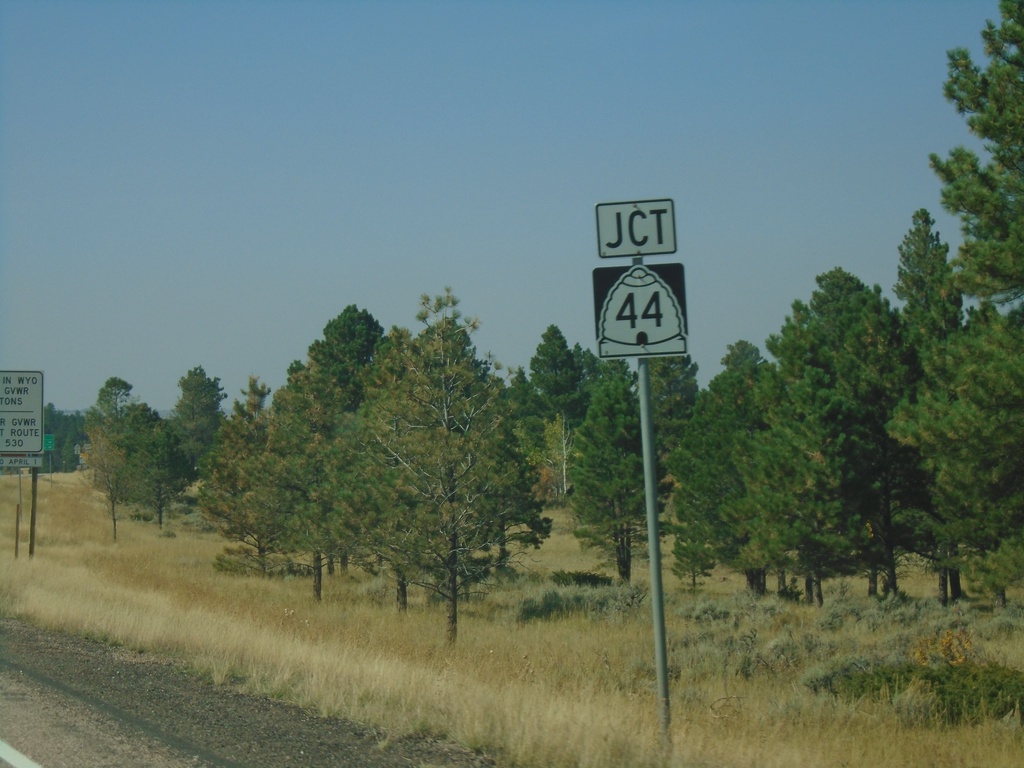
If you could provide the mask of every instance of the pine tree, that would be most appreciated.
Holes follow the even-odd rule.
[[[86,411],[85,428],[90,444],[88,463],[92,485],[106,495],[108,508],[112,523],[113,539],[117,539],[118,508],[130,499],[133,481],[126,436],[126,418],[129,406],[137,401],[132,395],[132,385],[118,377],[110,377],[99,391],[96,403]]]
[[[585,543],[607,553],[620,578],[627,583],[631,578],[634,549],[645,541],[646,520],[640,416],[634,377],[623,361],[610,361],[602,364],[602,372],[594,387],[586,418],[576,433],[576,458],[573,471],[574,492],[572,497],[572,508],[578,521],[574,534]]]
[[[54,435],[54,449],[50,454],[53,470],[59,472],[71,472],[78,469],[79,454],[82,445],[86,440],[86,435],[84,427],[85,417],[83,413],[61,411],[56,408],[53,403],[47,403],[44,409],[44,422],[47,433]]]
[[[651,407],[656,445],[655,452],[658,458],[660,472],[665,472],[664,461],[670,451],[682,440],[693,410],[699,388],[697,381],[698,365],[687,355],[678,356],[658,357],[649,359]]]
[[[221,388],[219,378],[209,378],[202,366],[197,366],[180,378],[178,384],[181,393],[171,418],[171,422],[178,433],[181,447],[187,456],[193,478],[198,475],[200,463],[212,447],[216,433],[225,418],[221,410],[221,403],[227,396]]]
[[[912,227],[899,247],[898,279],[893,292],[903,303],[901,312],[908,376],[904,402],[898,407],[890,427],[892,434],[919,452],[922,464],[916,471],[916,498],[920,513],[916,522],[915,551],[933,562],[939,575],[940,602],[959,599],[961,591],[957,562],[958,542],[951,535],[963,514],[957,500],[942,494],[937,483],[937,471],[944,458],[925,437],[929,412],[935,402],[948,402],[954,398],[952,372],[946,366],[950,344],[962,330],[962,294],[953,281],[953,273],[948,260],[948,247],[933,229],[935,222],[923,208],[914,214]]]
[[[192,474],[192,462],[181,446],[180,434],[169,421],[162,419],[158,412],[143,403],[132,403],[126,408],[124,442],[129,464],[131,485],[130,499],[143,505],[154,512],[159,526],[163,527],[165,515],[174,503],[180,500]]]
[[[912,366],[919,378],[922,361],[939,345],[961,330],[963,300],[961,291],[954,285],[952,268],[948,262],[948,247],[933,228],[935,223],[928,211],[922,208],[912,216],[912,226],[899,247],[898,281],[893,288],[895,295],[904,303],[900,313],[904,323],[906,346],[919,361]]]
[[[983,163],[976,153],[962,146],[953,149],[945,160],[933,154],[931,162],[943,184],[942,201],[945,208],[960,217],[965,239],[954,265],[958,284],[966,294],[1001,306],[1014,307],[1024,298],[1024,144],[1024,4],[1021,0],[1000,0],[1001,25],[989,21],[982,33],[984,52],[989,60],[984,70],[977,66],[966,48],[957,48],[948,52],[948,77],[943,93],[965,117],[969,131],[983,141],[989,158]]]
[[[953,149],[945,160],[933,154],[931,162],[943,184],[942,205],[961,219],[964,241],[953,264],[956,284],[967,296],[978,300],[978,311],[971,314],[967,330],[952,340],[944,352],[954,398],[943,401],[941,391],[924,404],[928,413],[920,440],[929,444],[926,450],[941,458],[938,468],[938,484],[967,514],[970,538],[966,542],[980,563],[997,548],[1024,547],[1020,533],[1024,503],[1024,336],[1024,118],[1024,1],[1001,0],[1001,23],[988,22],[982,34],[987,65],[981,69],[964,47],[948,53],[949,74],[944,93],[966,119],[968,130],[983,142],[988,156],[984,162],[965,146]],[[1024,578],[1024,574],[1012,567],[1001,571],[1004,585]],[[1017,557],[1001,557],[1003,563],[1017,562]],[[999,581],[987,568],[989,582]]]
[[[365,381],[382,336],[381,327],[369,312],[350,305],[324,327],[324,337],[309,345],[306,363],[293,362],[286,385],[275,394],[267,467],[281,489],[287,491],[292,504],[288,517],[292,549],[310,556],[313,596],[318,602],[321,598],[325,564],[330,569],[337,558],[344,564],[356,555],[360,543],[358,514],[345,501],[358,477],[351,464],[356,442],[355,412],[362,403]]]
[[[509,431],[504,425],[509,409],[502,382],[495,375],[490,361],[477,359],[472,337],[478,322],[462,317],[457,298],[449,291],[432,299],[423,295],[418,319],[423,327],[417,336],[397,328],[390,335],[375,366],[375,384],[364,414],[364,439],[377,473],[379,523],[376,529],[378,554],[393,569],[401,591],[405,584],[417,585],[442,598],[447,606],[447,635],[450,643],[457,639],[459,601],[482,583],[510,552],[517,533],[526,533],[538,519],[533,510],[511,502],[520,486],[520,461],[508,461]]]
[[[315,369],[318,375],[324,377],[335,392],[340,410],[354,413],[363,402],[367,372],[375,357],[378,348],[383,338],[383,328],[370,312],[360,309],[355,305],[348,305],[340,314],[326,325],[323,331],[323,338],[313,342],[308,351],[308,366]]]
[[[885,429],[901,396],[904,377],[898,319],[876,286],[871,290],[849,273],[837,268],[816,278],[819,286],[807,304],[797,301],[781,332],[768,340],[768,349],[776,359],[759,391],[769,429],[758,436],[755,458],[747,478],[748,488],[773,522],[759,542],[767,555],[777,558],[782,550],[794,568],[808,579],[820,604],[820,579],[854,571],[859,565],[882,570],[889,590],[898,590],[896,564],[907,535],[900,498],[902,473],[908,459],[907,453]]]
[[[530,363],[530,381],[537,393],[539,414],[546,423],[560,415],[570,429],[575,429],[585,418],[587,403],[587,394],[585,386],[586,369],[580,352],[570,349],[564,336],[558,326],[552,325],[546,329]]]
[[[756,388],[765,363],[759,349],[745,340],[728,346],[728,353],[722,360],[724,369],[697,395],[692,417],[679,443],[669,455],[666,466],[675,486],[671,498],[674,520],[671,530],[675,537],[674,553],[677,571],[689,575],[705,571],[716,561],[746,573],[748,585],[754,592],[763,592],[765,562],[756,555],[752,560],[746,548],[751,540],[751,530],[761,518],[749,516],[742,503],[748,494],[741,468],[749,463],[753,437],[766,427],[755,397]]]
[[[214,445],[205,464],[198,502],[204,516],[223,536],[238,544],[225,548],[224,555],[218,558],[218,566],[230,570],[253,570],[266,575],[283,565],[286,548],[286,516],[291,503],[267,471],[267,463],[271,415],[266,403],[271,390],[250,375],[247,389],[242,392],[244,399],[234,401],[231,414],[217,434]]]

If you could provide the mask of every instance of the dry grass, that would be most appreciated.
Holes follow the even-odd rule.
[[[658,735],[649,603],[626,588],[556,588],[548,578],[552,570],[597,570],[595,556],[580,549],[563,519],[556,520],[555,536],[525,563],[517,578],[498,583],[489,597],[464,606],[457,647],[445,644],[443,610],[416,594],[406,616],[396,613],[388,584],[356,571],[326,579],[324,603],[314,605],[307,580],[224,577],[211,567],[224,542],[187,525],[187,518],[171,519],[168,536],[151,523],[123,521],[114,545],[104,507],[76,474],[41,478],[36,557],[27,558],[27,520],[22,526],[21,558],[12,559],[17,477],[0,477],[0,612],[22,616],[36,623],[181,657],[210,678],[299,703],[317,711],[381,725],[396,733],[442,733],[495,755],[506,765],[543,767],[700,766],[815,768],[822,766],[1019,766],[1024,742],[1020,729],[995,722],[979,726],[939,727],[908,723],[891,704],[840,701],[819,689],[840,664],[862,658],[906,658],[921,639],[953,626],[967,626],[986,657],[1024,669],[1024,615],[1017,607],[998,612],[982,600],[948,612],[923,599],[883,603],[861,597],[861,582],[833,584],[824,610],[745,595],[741,578],[720,572],[695,596],[667,578],[672,710],[671,746],[663,752]],[[930,592],[932,577],[908,575],[908,587],[921,598]],[[1024,599],[1019,592],[1009,595],[1016,606]]]

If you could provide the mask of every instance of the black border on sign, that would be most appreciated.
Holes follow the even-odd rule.
[[[592,276],[594,295],[595,341],[600,342],[601,313],[608,294],[623,275],[638,265],[655,273],[672,291],[679,305],[684,325],[684,335],[689,339],[689,329],[685,293],[684,269],[682,263],[671,263],[669,264],[632,264],[628,266],[594,268]],[[641,355],[624,355],[620,357],[654,357],[659,355]]]

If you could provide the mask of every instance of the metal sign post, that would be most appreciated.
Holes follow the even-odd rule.
[[[655,450],[650,397],[650,378],[647,357],[639,357],[638,362],[640,411],[643,459],[651,586],[651,593],[659,715],[662,738],[667,740],[670,722],[666,638],[661,562]]]
[[[594,269],[595,324],[599,358],[637,357],[639,398],[649,554],[659,722],[663,742],[668,744],[670,721],[668,674],[660,543],[655,445],[650,392],[649,357],[686,354],[688,339],[682,265],[676,264],[644,267],[643,256],[676,252],[674,201],[665,199],[601,204],[597,206],[598,253],[601,258],[628,256],[634,258],[632,267]]]

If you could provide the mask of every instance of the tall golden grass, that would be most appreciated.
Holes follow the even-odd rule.
[[[983,600],[946,610],[927,600],[933,576],[908,574],[905,583],[916,598],[898,603],[868,599],[859,580],[832,584],[823,609],[746,595],[738,577],[719,572],[695,594],[666,577],[672,723],[668,746],[659,739],[650,611],[641,580],[638,589],[556,587],[549,578],[553,570],[598,570],[594,554],[582,551],[560,515],[552,538],[488,595],[464,605],[457,646],[445,643],[443,608],[416,594],[406,615],[396,612],[389,584],[356,570],[327,578],[323,602],[314,604],[308,580],[227,576],[211,566],[225,542],[193,525],[194,515],[173,517],[162,532],[153,522],[122,520],[115,544],[102,499],[76,474],[40,478],[36,557],[28,559],[27,522],[23,526],[20,558],[14,560],[14,520],[19,478],[0,477],[0,612],[51,627],[180,658],[214,681],[291,701],[321,713],[378,725],[393,734],[426,733],[446,736],[495,756],[501,765],[534,767],[711,766],[774,768],[963,766],[1016,767],[1024,763],[1024,739],[1019,728],[999,721],[957,727],[907,720],[893,702],[840,701],[813,684],[846,658],[907,658],[921,641],[950,626],[966,627],[987,658],[1024,669],[1024,614],[1018,609],[995,610]],[[1020,606],[1021,592],[1010,592],[1011,603]]]

